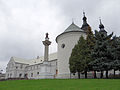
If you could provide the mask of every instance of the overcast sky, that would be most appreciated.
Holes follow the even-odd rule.
[[[108,31],[108,33],[114,32],[114,35],[120,36],[120,28],[119,30],[120,22],[120,0],[0,0],[0,70],[2,69],[5,71],[6,66],[8,62],[12,56],[28,59],[36,58],[38,55],[42,56],[44,52],[44,48],[42,42],[44,40],[45,34],[47,31],[49,33],[49,37],[52,42],[50,46],[50,53],[56,52],[57,50],[57,45],[55,41],[56,36],[63,32],[71,23],[73,17],[75,24],[76,24],[81,27],[82,24],[83,10],[86,12],[86,16],[89,24],[92,28],[93,32],[95,30],[99,30],[98,25],[99,27],[99,17],[102,17],[101,18],[106,30]]]

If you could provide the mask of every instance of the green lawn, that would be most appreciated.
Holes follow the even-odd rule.
[[[0,90],[120,90],[120,79],[42,79],[40,80],[18,80],[4,81],[0,82]]]

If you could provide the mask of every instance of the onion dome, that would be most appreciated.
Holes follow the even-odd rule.
[[[104,25],[102,23],[100,18],[99,21],[100,19],[100,24],[99,25],[100,31],[98,32],[101,32],[105,35],[107,35],[107,31],[104,29]]]
[[[87,22],[87,17],[85,16],[85,12],[83,12],[83,23],[81,29],[84,29],[82,30],[87,31],[90,26],[89,25]]]

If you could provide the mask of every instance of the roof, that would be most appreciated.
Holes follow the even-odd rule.
[[[32,65],[40,63],[43,63],[44,59],[44,56],[41,56],[41,57],[33,59],[27,60],[29,59],[24,59],[16,57],[12,57],[13,59],[16,63],[20,63]],[[48,61],[56,60],[57,58],[57,53],[51,53],[53,54],[49,54],[49,60]]]
[[[62,33],[66,32],[75,31],[83,31],[81,28],[73,23]]]
[[[34,64],[43,63],[44,59],[44,56],[39,57],[37,60],[37,58],[35,59],[31,59],[31,60],[33,63]],[[51,61],[57,59],[57,53],[51,53],[53,54],[49,54],[49,58],[48,61]],[[31,65],[32,65],[32,64],[31,63]]]
[[[74,32],[84,32],[85,34],[84,30],[83,30],[78,26],[76,24],[75,25],[73,21],[72,23],[63,33],[59,34],[56,38],[56,42],[57,42],[57,38],[63,34],[65,33]]]
[[[12,57],[13,60],[18,63],[28,64],[33,63],[29,60],[25,59],[16,57]]]

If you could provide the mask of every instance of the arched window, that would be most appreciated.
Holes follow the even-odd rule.
[[[64,42],[61,46],[61,48],[64,48],[65,46]]]

